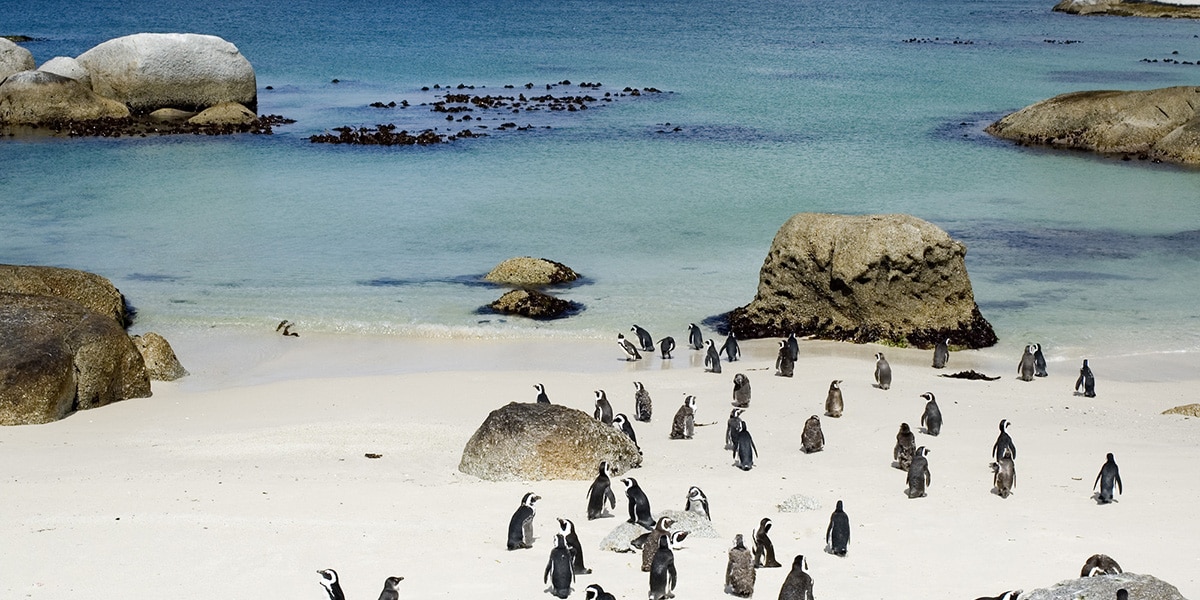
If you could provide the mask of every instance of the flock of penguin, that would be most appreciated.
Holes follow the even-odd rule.
[[[640,525],[647,532],[629,541],[629,550],[642,552],[642,572],[649,572],[649,600],[673,598],[678,576],[673,553],[689,532],[672,529],[676,521],[668,516],[653,518],[648,497],[633,477],[620,478],[627,499],[628,523]],[[752,548],[747,548],[742,534],[737,534],[729,551],[724,592],[739,597],[749,597],[754,593],[755,569],[779,567],[769,535],[772,521],[764,517],[753,531]],[[568,598],[576,576],[593,572],[584,565],[583,550],[571,519],[557,518],[559,527],[542,577],[555,597]],[[733,408],[726,426],[725,449],[732,452],[736,468],[752,470],[758,452],[742,415],[750,403],[750,380],[741,372],[733,378]],[[893,452],[893,467],[907,472],[907,497],[924,497],[931,482],[927,447],[917,446],[914,432],[907,423],[901,423]],[[1016,445],[1007,430],[1010,423],[1002,418],[998,436],[991,450],[994,493],[1006,499],[1016,485]],[[533,548],[533,524],[539,496],[531,492],[523,496],[508,525],[506,545],[509,551]],[[736,336],[730,333],[719,350],[711,339],[704,340],[698,325],[689,325],[689,348],[705,351],[705,371],[721,374],[721,361],[736,362],[741,355]],[[608,461],[600,461],[597,477],[588,489],[587,520],[611,517],[617,505]],[[813,581],[804,555],[796,555],[780,590],[778,600],[813,600]],[[843,557],[848,553],[851,525],[842,500],[838,500],[827,527],[825,552]],[[1124,493],[1114,454],[1108,453],[1093,486],[1097,504],[1114,502],[1113,492]],[[638,447],[635,431],[626,414],[615,413],[603,390],[596,391],[594,418],[623,432]],[[1046,362],[1039,344],[1026,345],[1017,369],[1018,379],[1025,381],[1047,376]],[[673,416],[670,439],[690,439],[694,436],[696,399],[689,395]],[[799,354],[799,342],[794,334],[779,342],[775,376],[792,377]],[[642,352],[655,352],[655,342],[646,330],[634,324],[637,346],[620,333],[616,339],[627,360],[640,360]],[[920,421],[924,434],[939,436],[943,418],[932,391],[921,395],[926,402]],[[800,440],[805,453],[822,451],[825,441],[817,414],[807,419]],[[1123,572],[1115,560],[1099,553],[1089,558],[1081,572],[1082,577]],[[692,485],[686,499],[685,510],[711,521],[708,500],[701,488]],[[650,395],[641,382],[635,382],[635,420],[649,422],[653,413]],[[825,416],[840,419],[844,407],[839,380],[833,380],[826,395]],[[876,353],[875,388],[889,390],[893,373],[882,352]],[[1074,389],[1087,397],[1095,397],[1095,379],[1085,358]],[[335,570],[318,570],[330,600],[345,600]],[[932,367],[945,368],[949,357],[949,339],[935,345]],[[378,600],[397,600],[397,585],[404,577],[388,577]],[[616,600],[595,582],[585,588],[585,600]],[[660,339],[657,348],[663,359],[670,359],[676,346],[673,337]],[[976,600],[1016,600],[1023,590],[1014,590]],[[543,385],[535,384],[537,403],[551,403]],[[1118,600],[1129,598],[1124,588],[1117,593]]]

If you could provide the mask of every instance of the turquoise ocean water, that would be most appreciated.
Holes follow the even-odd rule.
[[[981,133],[987,122],[1040,99],[1080,89],[1134,89],[1200,84],[1200,65],[1143,62],[1142,58],[1200,62],[1200,23],[1157,19],[1088,18],[1051,13],[1052,0],[819,2],[767,0],[753,3],[598,1],[391,2],[233,1],[210,7],[142,1],[90,4],[0,1],[0,34],[25,34],[38,64],[58,55],[75,56],[102,41],[129,33],[183,31],[218,35],[237,45],[257,69],[260,111],[297,119],[272,136],[0,140],[0,263],[57,265],[94,271],[112,279],[139,310],[135,329],[185,333],[213,328],[260,330],[288,317],[305,330],[424,336],[607,338],[635,323],[682,340],[688,324],[751,301],[763,258],[779,225],[796,212],[909,213],[934,222],[965,243],[977,300],[1008,350],[1037,339],[1053,354],[1200,352],[1200,171],[1017,147]],[[501,291],[477,284],[478,277],[505,257],[540,255],[567,263],[588,279],[561,293],[587,307],[572,319],[538,324],[475,313]],[[663,90],[573,113],[494,114],[452,125],[419,104],[442,92],[420,87],[474,85],[473,94],[511,94],[565,80],[550,94],[617,93],[627,85]],[[307,137],[343,125],[390,123],[410,129],[474,130],[492,135],[434,147],[342,147],[310,144]],[[495,131],[503,120],[535,126],[530,131]],[[413,107],[380,109],[367,104],[404,100]],[[580,89],[577,82],[601,82],[598,90]]]

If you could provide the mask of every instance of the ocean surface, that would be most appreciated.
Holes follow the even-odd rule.
[[[1039,340],[1052,358],[1200,352],[1200,171],[1018,146],[988,137],[981,129],[1008,112],[1053,95],[1083,89],[1142,89],[1199,83],[1200,63],[1200,23],[1182,20],[1070,16],[1051,12],[1052,0],[949,1],[927,0],[676,2],[542,0],[347,2],[247,0],[181,5],[143,0],[93,3],[2,0],[0,34],[33,36],[26,46],[40,64],[55,56],[76,56],[104,40],[137,32],[191,32],[218,35],[237,45],[257,70],[260,112],[296,119],[270,136],[92,139],[0,138],[0,262],[82,268],[111,278],[138,310],[134,330],[186,336],[208,331],[270,331],[285,317],[307,332],[433,337],[608,339],[638,323],[657,336],[685,337],[687,325],[745,304],[754,297],[759,269],[776,230],[795,212],[908,213],[930,220],[968,245],[967,263],[978,303],[1014,360],[1022,344]],[[567,263],[586,277],[560,294],[587,307],[576,317],[542,324],[476,312],[503,292],[478,280],[505,257],[538,255]],[[472,121],[449,121],[426,105],[447,93],[590,95],[598,100],[580,111],[474,111]],[[307,138],[343,126],[368,127],[389,122],[405,129],[489,134],[430,147],[353,147],[313,144]],[[625,88],[656,88],[661,93],[621,94]],[[375,108],[368,104],[408,101],[409,107]]]

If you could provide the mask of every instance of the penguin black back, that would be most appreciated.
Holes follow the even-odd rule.
[[[671,354],[676,347],[676,343],[673,337],[668,336],[659,341],[659,347],[662,359],[664,360],[673,358]]]
[[[729,362],[737,361],[740,357],[740,348],[735,335],[731,330],[720,350],[720,353],[724,354]]]
[[[1000,433],[993,447],[992,454],[993,458],[997,460],[1003,458],[1006,454],[1015,460],[1016,456],[1016,452],[1015,445],[1007,431],[1007,427],[1010,423],[1006,419],[1002,419],[999,424]]]
[[[541,498],[532,493],[527,493],[523,496],[522,503],[517,509],[510,520],[507,537],[507,550],[512,550],[532,547],[533,537],[533,521],[535,514],[534,504]]]
[[[795,360],[786,340],[782,340],[779,344],[779,348],[775,364],[777,376],[786,377],[793,377],[794,373]]]
[[[1034,375],[1037,377],[1047,377],[1048,375],[1046,368],[1047,367],[1047,363],[1039,343],[1032,344],[1034,351]]]
[[[921,423],[926,429],[926,433],[932,436],[939,436],[942,425],[942,416],[934,395],[930,392],[925,392],[921,397],[927,401],[921,419]]]
[[[631,329],[637,336],[642,351],[653,352],[654,348],[653,338],[648,331],[638,325],[634,324]]]
[[[659,540],[659,547],[653,558],[650,569],[649,582],[650,587],[649,600],[659,600],[663,598],[670,598],[674,596],[673,592],[677,583],[677,573],[674,561],[673,552],[670,547],[670,541],[668,536],[661,536]]]
[[[608,516],[605,510],[606,501],[615,511],[615,495],[612,490],[607,461],[600,461],[599,472],[588,491],[587,519],[591,520]]]
[[[763,518],[760,522],[759,527],[754,530],[753,550],[756,567],[776,568],[783,566],[776,559],[773,543],[770,539],[768,533],[772,525],[772,521],[768,518]]]
[[[1107,453],[1106,462],[1102,466],[1093,487],[1094,491],[1099,485],[1099,492],[1096,498],[1099,504],[1106,504],[1114,501],[1113,495],[1114,483],[1119,493],[1123,494],[1123,485],[1120,477],[1119,470],[1112,453]]]
[[[1095,397],[1095,385],[1094,376],[1089,366],[1087,359],[1084,359],[1080,374],[1075,384],[1075,391],[1078,392],[1082,386],[1083,390],[1084,397]]]
[[[754,458],[757,453],[757,451],[750,433],[747,428],[746,423],[742,421],[735,441],[733,454],[737,461],[736,465],[744,471],[748,471],[752,469],[754,464]]]
[[[850,539],[850,525],[848,515],[844,512],[843,505],[843,501],[839,500],[834,511],[831,515],[829,525],[827,529],[826,540],[828,547],[828,551],[832,554],[844,557],[847,553]]]
[[[704,361],[705,366],[709,372],[718,374],[722,373],[721,366],[720,352],[716,348],[712,340],[705,340],[706,354]]]
[[[551,403],[548,396],[545,392],[545,387],[539,383],[534,385],[534,387],[538,392],[536,399],[536,403],[543,404],[549,404]]]
[[[805,570],[807,562],[802,555],[796,555],[791,569],[782,585],[779,595],[779,600],[813,600],[813,581],[811,577]]]
[[[933,356],[932,367],[936,369],[941,369],[945,367],[948,361],[949,355],[948,344],[950,339],[948,339],[938,341],[935,347]]]
[[[567,598],[571,590],[571,585],[574,581],[574,573],[572,565],[572,557],[565,538],[562,534],[555,534],[555,547],[551,550],[544,575],[544,583],[549,583],[553,594],[560,598]]]
[[[689,326],[689,346],[694,350],[700,350],[704,348],[704,342],[700,328],[695,323],[691,323]]]

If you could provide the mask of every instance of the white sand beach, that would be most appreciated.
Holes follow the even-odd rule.
[[[1130,572],[1149,573],[1177,586],[1184,597],[1200,597],[1200,523],[1193,508],[1200,491],[1200,421],[1160,412],[1197,399],[1187,355],[1093,359],[1098,398],[1072,395],[1079,360],[1051,362],[1049,377],[1025,383],[1014,378],[1017,358],[986,351],[954,353],[945,372],[929,368],[929,351],[803,341],[794,379],[773,377],[774,340],[743,342],[744,358],[717,375],[703,372],[700,353],[679,349],[674,359],[625,363],[611,342],[555,340],[421,340],[354,336],[240,337],[173,341],[191,376],[174,383],[154,382],[154,397],[124,401],[46,425],[0,428],[0,492],[6,516],[0,528],[0,598],[125,598],[278,598],[324,600],[316,570],[334,567],[350,600],[377,598],[386,576],[402,575],[401,598],[543,598],[543,574],[559,515],[575,521],[592,574],[578,577],[573,598],[594,582],[622,599],[644,598],[649,586],[638,555],[603,552],[596,546],[627,514],[619,483],[616,519],[586,520],[587,481],[486,482],[457,472],[461,449],[488,412],[509,402],[532,402],[540,381],[554,402],[592,412],[592,390],[605,389],[617,412],[633,413],[634,380],[643,382],[654,400],[654,422],[634,424],[646,463],[632,472],[658,511],[684,508],[688,486],[699,485],[709,497],[718,538],[689,537],[676,554],[679,598],[722,598],[727,549],[738,532],[748,536],[763,516],[775,520],[771,533],[783,568],[759,570],[756,597],[775,598],[795,554],[806,555],[818,598],[959,599],[1044,587],[1076,576],[1088,555],[1105,552]],[[926,498],[905,497],[905,474],[890,465],[899,423],[918,429],[925,391],[935,392],[946,422],[939,437],[917,433],[917,444],[928,446],[932,482]],[[761,454],[753,471],[740,472],[722,446],[734,373],[748,374],[754,390],[745,418]],[[1018,449],[1016,493],[1004,500],[993,493],[989,453],[1003,417]],[[822,419],[827,449],[809,456],[800,451],[799,430],[810,415],[821,414],[830,379],[844,379],[845,416]],[[533,550],[506,551],[506,524],[526,490],[539,493]],[[1113,504],[1101,506],[1091,499],[1093,482],[1107,452],[1114,452],[1126,488]],[[840,498],[851,518],[852,540],[845,559],[822,552],[829,515]],[[697,395],[699,427],[693,441],[668,440],[670,420],[686,393]],[[872,387],[873,353],[883,349],[896,375],[888,391]],[[820,510],[781,514],[776,505],[797,493],[820,502]],[[937,375],[968,368],[1004,377],[994,382],[943,379]]]

